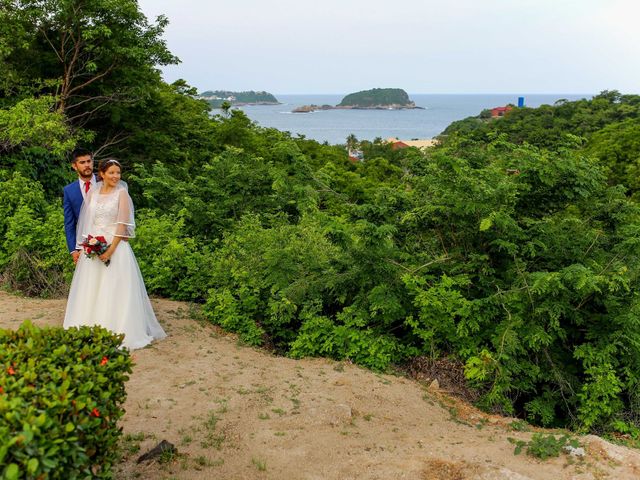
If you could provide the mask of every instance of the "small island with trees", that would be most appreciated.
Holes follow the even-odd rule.
[[[219,91],[206,91],[195,97],[195,98],[207,101],[212,108],[221,108],[225,101],[233,106],[256,105],[279,105],[280,103],[274,95],[265,91],[248,91],[238,92],[217,90]]]
[[[390,110],[413,109],[421,109],[422,107],[416,106],[403,89],[395,88],[376,88],[357,92],[345,96],[339,104],[335,106],[329,105],[303,105],[292,110],[293,113],[308,113],[319,110],[348,109],[375,109]]]

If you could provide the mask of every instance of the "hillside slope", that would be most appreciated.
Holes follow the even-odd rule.
[[[558,458],[541,462],[524,454],[516,456],[508,437],[529,440],[532,433],[512,430],[511,419],[488,416],[435,390],[405,378],[376,374],[353,365],[320,359],[291,360],[239,345],[236,338],[197,320],[198,312],[184,303],[155,299],[152,305],[170,337],[134,354],[136,365],[128,386],[127,412],[122,423],[127,440],[122,442],[125,458],[118,468],[117,478],[348,480],[388,479],[442,480],[489,479],[631,479],[640,478],[640,453],[589,436],[581,439],[587,450],[586,459]],[[39,325],[61,325],[66,301],[19,298],[0,291],[0,328],[15,328],[28,317]],[[177,446],[179,454],[166,462],[136,463],[137,457],[165,438]]]

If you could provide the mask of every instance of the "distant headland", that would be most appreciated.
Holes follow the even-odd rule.
[[[307,113],[319,110],[348,109],[365,109],[388,110],[415,109],[423,109],[420,107],[416,106],[403,89],[393,88],[376,88],[357,92],[345,96],[339,104],[335,106],[329,105],[303,105],[292,110],[293,113]]]
[[[274,95],[265,91],[245,91],[241,92],[225,91],[205,91],[194,98],[205,100],[210,104],[212,108],[220,108],[225,101],[234,106],[255,105],[279,105],[280,103]]]

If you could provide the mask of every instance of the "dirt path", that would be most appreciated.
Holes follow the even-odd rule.
[[[127,388],[126,414],[123,421],[125,461],[119,466],[117,478],[164,479],[374,480],[561,479],[640,479],[640,452],[612,445],[596,437],[582,437],[588,455],[582,459],[566,456],[542,462],[524,454],[514,456],[514,446],[507,438],[530,440],[531,432],[513,431],[511,420],[482,414],[472,408],[405,378],[376,374],[353,365],[319,359],[291,360],[239,345],[234,337],[196,320],[198,314],[186,303],[153,299],[154,309],[170,337],[134,353],[136,364]],[[0,292],[0,328],[16,328],[26,318],[39,325],[61,325],[66,301],[26,299]],[[177,446],[178,456],[137,465],[136,458],[164,438]]]

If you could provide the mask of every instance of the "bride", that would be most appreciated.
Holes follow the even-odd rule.
[[[103,236],[109,245],[105,252],[92,258],[86,255],[81,255],[75,270],[68,299],[63,328],[98,325],[117,333],[124,333],[123,346],[133,350],[143,347],[155,340],[167,336],[155,317],[138,265],[127,239],[134,237],[135,228],[133,204],[124,183],[120,181],[121,175],[121,164],[113,158],[101,162],[98,170],[102,181],[89,191],[81,209],[77,229],[78,243],[87,241],[89,237]]]

